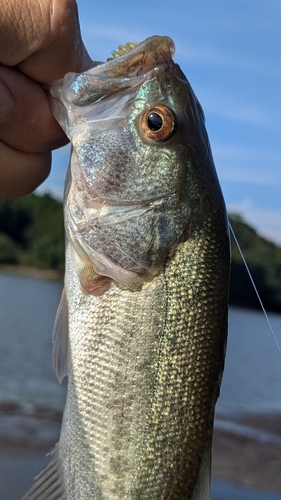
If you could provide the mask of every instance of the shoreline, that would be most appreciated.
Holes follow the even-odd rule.
[[[231,420],[218,418],[215,426],[213,440],[212,467],[212,480],[214,484],[226,484],[230,487],[244,488],[248,491],[264,492],[281,494],[281,416],[279,412],[274,414],[245,414]],[[3,461],[5,456],[11,463],[9,477],[3,479],[10,484],[15,475],[13,471],[13,462],[18,469],[28,458],[30,464],[30,481],[38,469],[37,459],[46,460],[46,455],[58,440],[59,436],[62,415],[60,411],[47,409],[42,407],[22,406],[12,403],[0,403],[0,453]],[[222,421],[227,423],[226,427],[221,425]],[[0,485],[0,497],[2,498]]]
[[[215,425],[213,440],[212,477],[215,481],[221,481],[230,483],[238,486],[256,490],[261,490],[276,493],[281,493],[281,478],[280,474],[281,466],[281,416],[279,411],[274,414],[245,414],[231,420],[224,419],[229,424],[225,426]]]
[[[43,269],[28,267],[21,266],[5,265],[0,265],[0,273],[23,277],[31,278],[48,280],[55,281],[63,281],[64,273],[54,270]]]
[[[48,269],[41,269],[37,268],[14,265],[0,264],[0,273],[15,276],[27,278],[31,278],[54,281],[57,282],[63,282],[64,278],[64,272]],[[231,300],[230,296],[229,305],[233,308],[237,308],[246,310],[257,311],[262,311],[259,302],[254,306],[245,305],[244,301],[239,302],[238,300]],[[280,311],[275,308],[267,307],[266,312],[271,314],[275,314],[280,316]]]

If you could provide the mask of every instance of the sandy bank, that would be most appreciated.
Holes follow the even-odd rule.
[[[236,420],[231,432],[227,421],[226,430],[219,428],[215,429],[213,444],[213,463],[212,478],[214,482],[214,491],[213,500],[219,500],[225,495],[224,500],[240,499],[245,500],[255,500],[271,498],[268,492],[279,493],[281,499],[281,415],[248,415]],[[38,472],[44,465],[47,460],[45,456],[58,439],[62,413],[42,408],[24,408],[10,403],[0,405],[0,500],[19,500]],[[247,494],[248,490],[241,490],[241,487],[260,491],[259,495],[254,492]],[[231,488],[231,485],[236,485],[239,489]],[[274,494],[272,498],[280,498]],[[246,433],[249,428],[249,437]]]
[[[230,482],[234,484],[250,488],[281,493],[281,415],[248,415],[237,419],[237,427],[233,426],[233,432],[228,428],[231,426],[226,426],[226,430],[215,429],[213,443],[213,458],[212,477],[217,480]],[[246,430],[249,429],[248,436]]]

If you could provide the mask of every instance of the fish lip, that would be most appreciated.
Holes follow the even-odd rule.
[[[87,106],[89,104],[103,100],[108,92],[113,94],[116,92],[115,85],[118,91],[122,88],[130,88],[141,83],[147,76],[151,72],[163,65],[172,69],[176,66],[172,59],[175,52],[175,46],[173,40],[169,37],[155,35],[147,39],[125,53],[107,62],[96,65],[83,73],[78,74],[70,72],[65,75],[63,82],[63,88],[62,92],[65,102],[73,104],[79,108]],[[60,98],[61,91],[53,85],[51,93],[54,98]],[[88,83],[85,83],[85,79],[89,79]],[[111,91],[109,81],[112,84]]]
[[[108,77],[116,77],[120,76],[123,78],[125,74],[127,77],[138,76],[143,75],[152,70],[163,63],[174,64],[172,60],[175,50],[175,45],[172,39],[167,36],[154,35],[148,38],[124,54],[117,57],[93,68],[89,71],[92,75],[96,74],[100,76],[104,75]]]

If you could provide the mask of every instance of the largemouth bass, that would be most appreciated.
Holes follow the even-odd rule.
[[[214,409],[219,390],[225,355],[230,257],[227,216],[205,128],[203,112],[184,74],[173,61],[174,45],[170,38],[154,36],[137,45],[123,46],[113,59],[82,74],[69,74],[52,89],[54,113],[72,142],[73,151],[65,189],[65,223],[67,238],[65,288],[57,317],[55,329],[54,364],[59,380],[68,375],[68,388],[60,439],[52,454],[50,463],[37,478],[25,499],[110,500],[210,500],[210,460]]]

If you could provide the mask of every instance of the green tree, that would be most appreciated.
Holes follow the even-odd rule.
[[[18,252],[19,252],[17,244],[15,242],[8,234],[4,233],[0,233],[0,264],[17,264],[18,262]]]
[[[256,231],[245,223],[241,217],[236,214],[230,214],[229,219],[251,273],[253,279],[263,303],[266,309],[281,312],[281,248],[273,243],[258,235]],[[237,247],[232,238],[232,263],[231,270],[230,303],[240,305],[247,307],[260,307],[259,302]]]
[[[30,266],[45,269],[52,269],[63,271],[64,267],[64,231],[62,203],[56,200],[47,194],[40,196],[32,194],[26,197],[5,199],[0,205],[0,230],[11,238],[15,242],[19,244],[18,261],[20,265]]]

